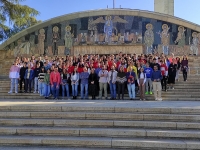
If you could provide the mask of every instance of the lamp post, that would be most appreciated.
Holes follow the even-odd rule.
[[[115,7],[115,0],[113,0],[113,10]]]

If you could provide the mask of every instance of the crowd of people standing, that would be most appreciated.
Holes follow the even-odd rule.
[[[176,57],[172,54],[171,56],[164,56],[164,54],[149,54],[147,55],[125,54],[121,53],[114,55],[78,55],[77,57],[73,56],[57,57],[59,56],[51,57],[45,56],[36,58],[33,55],[31,58],[21,57],[17,57],[13,65],[11,66],[9,76],[11,80],[11,87],[8,93],[10,94],[14,92],[18,94],[18,80],[19,84],[20,93],[38,93],[41,97],[45,97],[47,99],[52,95],[54,99],[62,98],[63,99],[77,99],[80,90],[80,99],[88,99],[90,94],[93,100],[97,98],[101,99],[104,95],[105,99],[115,100],[116,99],[123,100],[126,89],[127,89],[130,101],[136,99],[136,94],[139,94],[140,100],[145,100],[145,96],[154,94],[155,101],[156,100],[162,101],[161,91],[167,92],[168,89],[174,89],[175,81],[179,81],[179,72],[183,71],[183,80],[187,82],[188,62],[187,58],[184,54],[183,58]],[[110,92],[110,98],[108,98],[108,88]]]

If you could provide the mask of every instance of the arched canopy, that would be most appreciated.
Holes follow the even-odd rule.
[[[79,18],[94,16],[99,16],[114,15],[118,15],[133,16],[144,17],[159,20],[171,23],[178,25],[180,25],[195,31],[198,32],[200,32],[200,26],[196,24],[190,22],[176,17],[164,14],[153,12],[140,10],[124,9],[102,9],[98,10],[94,10],[79,12],[69,14],[57,17],[51,19],[38,24],[30,27],[18,33],[10,38],[6,41],[0,45],[0,50],[2,50],[7,46],[16,41],[22,37],[26,36],[28,34],[32,33],[50,25],[58,23],[64,21],[71,20]]]

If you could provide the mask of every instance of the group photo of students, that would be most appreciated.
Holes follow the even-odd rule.
[[[32,93],[39,94],[42,98],[49,99],[49,98],[57,100],[83,99],[116,100],[136,100],[136,96],[138,95],[139,99],[145,101],[149,95],[154,95],[154,99],[157,101],[162,101],[161,93],[169,90],[173,90],[175,82],[182,80],[186,82],[187,81],[188,63],[187,55],[180,57],[175,57],[173,53],[169,56],[157,53],[155,54],[123,54],[121,51],[119,54],[99,55],[86,54],[84,55],[72,56],[68,55],[63,57],[59,56],[49,57],[48,56],[36,57],[34,55],[29,58],[25,57],[17,57],[12,65],[10,69],[9,76],[11,82],[9,94],[16,93]],[[179,79],[180,72],[182,72],[183,78]],[[128,97],[124,95],[128,93]]]

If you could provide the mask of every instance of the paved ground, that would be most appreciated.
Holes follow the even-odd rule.
[[[38,100],[40,99],[34,100],[16,100],[9,99],[11,100],[0,100],[0,106],[65,106],[84,107],[116,107],[135,108],[185,108],[196,109],[200,109],[200,101],[130,101],[126,100],[128,101],[101,100],[57,100],[59,101],[51,100]]]

